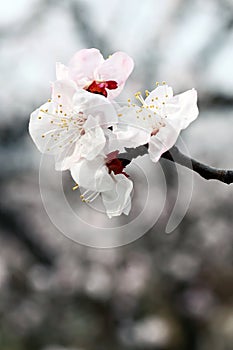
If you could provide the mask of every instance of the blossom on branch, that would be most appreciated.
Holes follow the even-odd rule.
[[[56,171],[70,170],[72,176],[77,185],[73,188],[81,188],[81,198],[83,202],[89,203],[94,201],[97,197],[101,199],[106,213],[109,218],[123,214],[129,215],[131,207],[131,198],[133,183],[124,168],[131,161],[125,161],[119,157],[119,153],[124,152],[126,148],[135,148],[141,145],[148,144],[148,152],[152,161],[157,162],[166,151],[173,147],[182,129],[186,127],[198,117],[197,92],[193,89],[178,95],[174,96],[172,88],[163,83],[150,92],[146,90],[145,99],[140,92],[135,94],[136,99],[140,102],[140,106],[128,100],[128,104],[122,107],[113,100],[122,90],[134,66],[133,60],[124,52],[117,52],[105,60],[99,50],[93,48],[78,51],[71,60],[68,67],[58,62],[56,68],[57,79],[52,85],[52,96],[49,100],[31,114],[29,125],[29,132],[38,149],[43,153],[54,155]]]
[[[56,74],[58,80],[71,79],[76,83],[78,87],[86,90],[92,93],[99,94],[112,99],[118,96],[124,87],[125,83],[132,71],[134,66],[133,60],[125,52],[116,52],[107,59],[105,60],[99,50],[94,48],[89,49],[83,49],[77,52],[71,59],[68,66],[58,63],[56,65]]]
[[[175,143],[182,129],[185,129],[190,123],[196,119],[198,115],[197,98],[197,92],[193,89],[178,95],[174,96],[172,88],[164,84],[156,88],[151,92],[146,91],[146,98],[144,99],[139,91],[135,95],[136,99],[142,104],[139,106],[133,103],[128,100],[128,106],[118,108],[118,112],[119,120],[118,124],[114,126],[114,133],[120,141],[124,143],[126,147],[136,147],[145,144],[149,144],[148,152],[152,161],[157,162],[163,153],[170,149]]]
[[[123,214],[128,215],[131,208],[131,198],[130,196],[133,188],[133,184],[128,175],[123,171],[124,167],[119,159],[116,158],[118,152],[113,152],[105,156],[98,156],[92,160],[82,159],[71,167],[71,174],[74,180],[78,185],[73,188],[76,189],[79,185],[83,190],[83,194],[80,196],[83,202],[89,203],[94,201],[97,197],[101,197],[106,213],[109,218]]]
[[[43,153],[51,154],[55,156],[55,162],[56,170],[65,170],[70,168],[72,164],[82,158],[90,160],[94,159],[105,147],[106,140],[104,130],[116,123],[117,117],[114,107],[109,101],[102,96],[92,94],[82,89],[78,89],[73,81],[64,80],[62,81],[56,81],[52,86],[52,99],[45,103],[31,114],[29,126],[29,131],[32,138],[39,150]]]

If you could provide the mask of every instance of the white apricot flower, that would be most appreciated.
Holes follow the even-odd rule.
[[[79,187],[83,188],[83,194],[80,196],[83,202],[90,203],[100,196],[108,216],[110,218],[121,215],[123,213],[128,216],[131,208],[131,198],[130,196],[133,188],[133,184],[126,173],[123,171],[124,167],[121,160],[117,158],[118,151],[109,154],[105,157],[100,155],[92,160],[82,159],[71,167],[70,171],[74,181],[78,184],[72,189],[76,189]]]
[[[139,91],[135,96],[140,102],[141,106],[136,105],[128,100],[128,106],[118,108],[119,123],[113,127],[113,132],[119,141],[123,143],[127,147],[136,147],[148,143],[149,145],[148,152],[152,161],[157,162],[163,153],[170,149],[175,143],[182,129],[185,129],[190,123],[196,119],[198,115],[197,98],[197,93],[195,89],[189,90],[173,97],[173,89],[164,83],[156,87],[152,92],[146,91],[146,98],[144,99]]]
[[[111,103],[104,97],[100,95],[95,95],[82,89],[77,89],[76,84],[72,81],[55,81],[52,86],[52,99],[45,103],[31,114],[29,125],[29,131],[32,138],[39,150],[43,153],[51,154],[55,156],[55,164],[56,170],[64,170],[69,169],[71,165],[82,157],[90,160],[95,158],[104,148],[106,141],[104,130],[116,123],[117,117],[115,110]]]
[[[70,79],[74,80],[78,87],[93,93],[100,94],[111,99],[119,95],[123,88],[127,79],[133,70],[134,64],[133,59],[123,52],[116,52],[107,59],[105,60],[99,50],[94,48],[89,49],[83,49],[77,52],[71,59],[68,66],[66,66],[58,62],[56,65],[56,74],[58,80],[65,79]]]

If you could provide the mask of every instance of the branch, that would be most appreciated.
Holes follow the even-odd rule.
[[[181,153],[177,147],[173,146],[170,150],[164,153],[161,157],[168,160],[183,166],[197,173],[202,177],[207,180],[217,180],[227,184],[233,183],[233,170],[218,169],[204,164],[197,161]],[[119,157],[125,166],[129,164],[132,160],[140,156],[144,155],[148,153],[148,145],[144,145],[136,148],[130,148],[126,149],[127,152],[119,155]]]

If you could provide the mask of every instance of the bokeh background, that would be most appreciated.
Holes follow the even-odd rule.
[[[167,179],[168,193],[167,202],[161,220],[143,237],[130,245],[110,250],[89,248],[74,243],[62,235],[50,221],[42,205],[38,181],[40,155],[28,135],[27,127],[30,113],[47,99],[50,93],[49,82],[55,79],[55,61],[67,63],[74,52],[82,48],[97,47],[107,56],[117,50],[124,50],[135,59],[135,69],[126,87],[126,92],[153,88],[155,81],[167,81],[178,93],[193,87],[198,90],[200,113],[199,119],[183,132],[183,137],[192,156],[213,166],[233,168],[233,0],[148,0],[143,2],[138,0],[119,1],[115,0],[18,0],[0,2],[0,64],[1,78],[0,103],[0,350],[114,350],[143,349],[170,350],[233,350],[233,214],[233,187],[213,181],[206,181],[195,174],[192,200],[187,214],[178,228],[170,235],[164,234],[164,227],[177,192],[176,174],[173,165],[164,160],[161,164]],[[48,172],[48,188],[52,200],[56,201],[52,175]],[[153,216],[153,202],[149,215]]]

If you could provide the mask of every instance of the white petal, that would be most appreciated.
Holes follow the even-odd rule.
[[[70,80],[56,80],[52,85],[52,99],[54,103],[57,103],[57,109],[61,110],[68,113],[73,109],[73,97],[76,91],[76,86],[74,82]]]
[[[71,141],[77,137],[75,129],[69,129],[67,132],[67,129],[61,127],[61,118],[59,114],[60,113],[56,113],[57,109],[57,105],[52,102],[47,102],[31,114],[29,125],[29,132],[33,140],[38,148],[42,153],[55,154],[59,153],[63,150],[71,147]]]
[[[163,85],[156,87],[149,95],[145,100],[145,103],[148,105],[153,105],[153,104],[157,105],[161,105],[163,101],[164,102],[172,98],[173,96],[173,92],[172,87],[171,87],[167,85]]]
[[[132,126],[125,124],[123,124],[119,123],[116,128],[115,127],[113,131],[116,136],[118,141],[121,146],[121,147],[134,148],[138,146],[143,145],[149,142],[150,138],[151,130],[140,128],[136,126]]]
[[[139,107],[125,107],[118,109],[118,116],[119,114],[118,124],[113,127],[113,132],[116,136],[120,143],[126,147],[136,147],[144,144],[148,142],[152,131],[152,127],[153,121],[154,116],[149,113],[146,109],[142,109]],[[136,112],[140,110],[140,114]]]
[[[83,187],[90,190],[100,192],[104,191],[108,191],[112,189],[114,185],[114,181],[108,172],[108,168],[105,165],[105,158],[100,156],[90,161],[83,159],[78,162],[71,167],[70,171],[73,178],[75,182],[79,184],[79,186]]]
[[[103,151],[105,155],[113,152],[117,150],[120,153],[125,151],[124,146],[125,148],[125,146],[124,142],[120,141],[117,137],[112,131],[108,129],[104,129],[105,139],[106,137],[106,143]]]
[[[182,127],[182,122],[178,120],[172,121],[165,120],[165,126],[160,128],[158,133],[154,136],[151,136],[149,143],[149,147],[148,151],[151,159],[152,161],[156,162],[160,159],[161,155],[172,147],[175,143],[178,137]]]
[[[104,134],[104,133],[101,127],[95,127],[97,128],[90,129],[86,131],[84,135],[80,138],[76,146],[77,152],[80,156],[81,157],[86,158],[90,160],[94,159],[103,149],[105,145],[106,141]]]
[[[131,200],[130,195],[132,191],[133,187],[133,185],[132,181],[127,178],[122,174],[119,174],[114,176],[115,181],[115,185],[113,189],[110,191],[106,191],[101,194],[102,196],[103,203],[106,209],[106,212],[109,218],[113,217],[114,216],[118,216],[125,212],[127,216],[131,207]]]
[[[82,158],[86,158],[88,160],[92,160],[101,153],[104,148],[106,141],[105,136],[103,131],[101,127],[96,127],[89,130],[83,135],[78,138],[76,142],[71,145],[72,147],[68,148],[59,154],[56,155],[56,170],[64,170],[69,169]]]
[[[87,115],[92,115],[98,120],[98,124],[102,127],[108,127],[113,125],[117,123],[118,119],[116,112],[112,104],[103,96],[96,94],[91,93],[85,90],[78,90],[74,96],[73,101],[74,106],[80,111],[84,112]]]
[[[199,113],[197,105],[197,93],[195,89],[193,89],[185,92],[181,94],[174,96],[170,103],[171,103],[170,108],[174,107],[172,111],[168,109],[167,114],[168,118],[171,119],[181,119],[182,121],[182,129],[186,128],[190,123],[196,119]],[[175,108],[176,105],[176,110]]]
[[[73,142],[70,146],[55,154],[55,169],[58,171],[62,171],[70,169],[74,162],[73,160],[74,156],[75,145]]]

